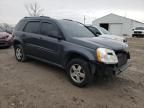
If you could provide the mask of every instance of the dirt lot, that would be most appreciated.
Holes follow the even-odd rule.
[[[144,106],[144,39],[129,39],[129,43],[132,61],[131,59],[131,65],[128,70],[124,72],[112,80],[106,81],[104,80],[96,81],[91,85],[86,88],[78,88],[74,86],[69,83],[63,70],[50,65],[46,64],[33,60],[23,63],[19,63],[15,60],[14,53],[12,48],[6,49],[0,49],[0,108],[143,108]]]

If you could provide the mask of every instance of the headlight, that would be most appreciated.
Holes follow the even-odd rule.
[[[109,49],[103,48],[98,48],[96,51],[96,56],[98,61],[103,63],[110,64],[117,64],[118,63],[118,59],[114,51]]]

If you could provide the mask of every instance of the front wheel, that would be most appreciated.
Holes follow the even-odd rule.
[[[81,87],[83,87],[90,83],[92,80],[93,79],[92,76],[88,63],[88,62],[82,59],[74,59],[70,61],[67,66],[67,70],[68,76],[70,80],[72,83],[73,84],[76,86]]]

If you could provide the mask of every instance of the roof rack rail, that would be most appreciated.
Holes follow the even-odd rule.
[[[39,16],[42,17],[50,18],[51,17],[45,16]]]
[[[27,17],[23,17],[26,18],[34,18],[36,16],[25,16]]]
[[[28,17],[30,16],[26,16],[23,18],[33,18],[40,17],[51,18],[47,16],[32,16]]]
[[[72,21],[74,20],[68,19],[64,19],[62,20]]]
[[[84,24],[78,21],[76,21],[69,19],[61,19],[64,20],[76,22],[82,24]]]

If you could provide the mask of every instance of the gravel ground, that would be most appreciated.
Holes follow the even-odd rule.
[[[0,49],[0,108],[143,108],[144,106],[144,39],[138,39],[134,38],[129,40],[129,44],[131,55],[131,66],[124,72],[112,80],[102,80],[95,81],[89,86],[85,88],[79,88],[72,85],[67,79],[64,71],[56,67],[38,61],[32,60],[28,60],[30,61],[24,63],[20,63],[16,61],[14,55],[13,48],[5,49]]]

